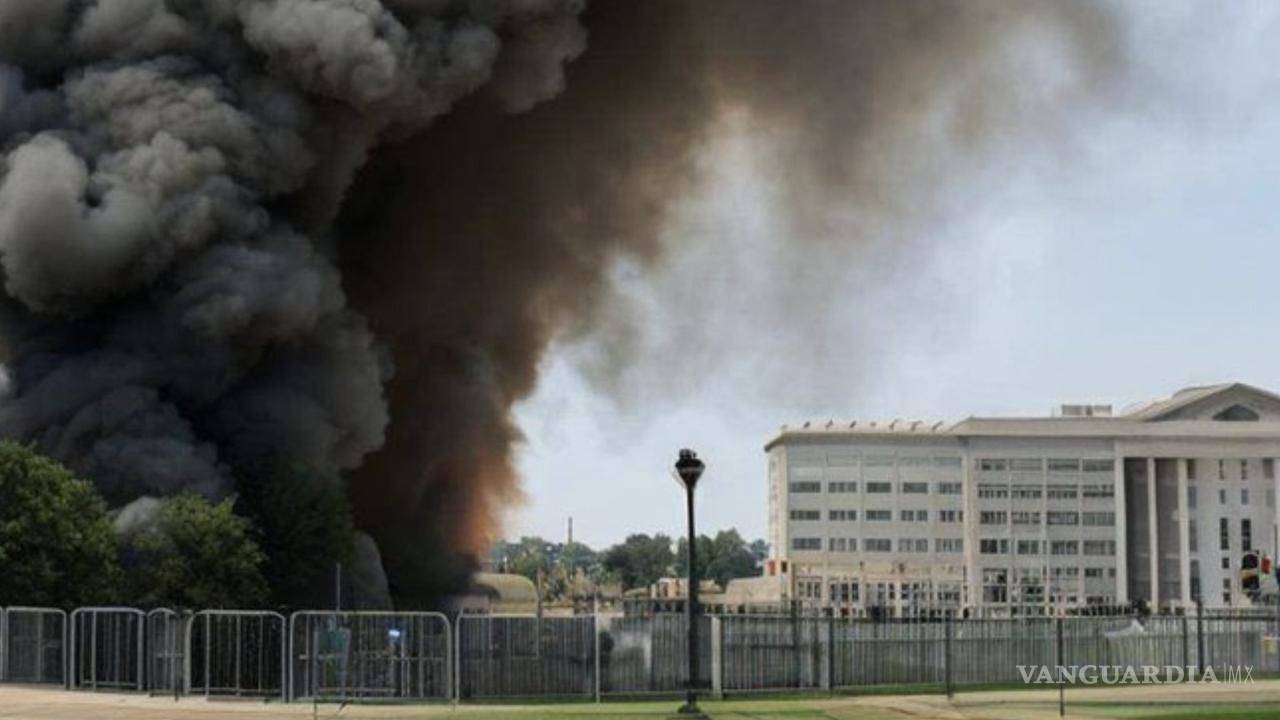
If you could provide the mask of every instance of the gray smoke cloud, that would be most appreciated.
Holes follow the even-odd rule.
[[[661,236],[674,208],[703,182],[697,159],[734,116],[758,139],[777,187],[787,241],[831,248],[902,243],[933,221],[941,175],[960,173],[990,149],[1034,133],[1060,133],[1075,109],[1104,100],[1122,60],[1115,19],[1093,3],[695,0],[355,0],[6,0],[0,4],[0,258],[5,292],[0,315],[6,375],[0,434],[33,441],[94,479],[116,505],[192,487],[215,497],[232,491],[235,467],[279,455],[349,482],[360,525],[380,543],[395,595],[415,603],[452,589],[495,532],[499,510],[520,497],[511,454],[520,437],[509,410],[536,387],[539,363],[554,340],[590,339],[599,376],[616,374],[634,353],[641,324],[611,286],[610,272],[622,260],[642,273],[663,265],[671,249]],[[831,296],[833,274],[819,272],[775,295],[784,306]],[[677,297],[689,322],[701,317],[702,298]],[[378,564],[374,547],[360,541],[365,566]]]
[[[0,266],[3,270],[5,398],[0,405],[0,434],[31,441],[93,479],[115,506],[191,488],[214,498],[233,492],[235,467],[280,456],[335,480],[382,444],[389,416],[382,388],[394,368],[360,313],[349,307],[329,228],[356,171],[381,142],[412,135],[486,82],[511,110],[526,110],[564,87],[562,66],[584,48],[580,3],[569,0],[392,1],[362,0],[8,0],[0,5]],[[377,550],[360,540],[362,564],[376,566]]]

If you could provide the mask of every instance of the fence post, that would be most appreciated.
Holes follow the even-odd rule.
[[[1058,666],[1057,673],[1059,676],[1059,717],[1065,717],[1065,684],[1063,675],[1064,659],[1063,626],[1063,618],[1060,616],[1056,618],[1057,634],[1057,662]]]
[[[7,647],[8,637],[7,612],[2,608],[0,608],[0,681],[6,680]],[[65,655],[65,647],[63,651]]]
[[[1197,670],[1199,674],[1203,675],[1205,664],[1205,645],[1203,621],[1203,601],[1198,597],[1196,601],[1197,623]]]
[[[835,628],[836,618],[833,610],[832,616],[828,617],[826,639],[826,670],[825,677],[826,689],[833,694],[836,685],[835,678],[836,655],[835,634]]]
[[[1180,617],[1180,621],[1182,641],[1182,663],[1184,670],[1190,668],[1188,624],[1185,612]],[[1191,678],[1186,678],[1188,682]]]
[[[600,630],[598,599],[598,594],[593,600],[593,631],[594,653],[594,694],[595,702],[599,703],[601,700],[601,653]]]
[[[944,669],[945,689],[946,695],[949,700],[953,698],[954,691],[952,677],[952,649],[953,619],[952,615],[948,614],[945,619],[944,636]]]
[[[711,665],[710,672],[712,698],[723,699],[723,622],[720,616],[710,616]]]

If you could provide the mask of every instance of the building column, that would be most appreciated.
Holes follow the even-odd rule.
[[[1156,613],[1159,606],[1159,561],[1157,495],[1156,482],[1156,458],[1148,457],[1146,462],[1147,478],[1147,490],[1148,502],[1147,511],[1149,534],[1149,553],[1150,595],[1149,606],[1152,613]]]
[[[1176,460],[1177,466],[1177,504],[1179,536],[1179,555],[1181,602],[1184,608],[1189,608],[1192,604],[1190,581],[1191,577],[1190,568],[1190,549],[1188,491],[1188,459],[1180,458]]]
[[[1117,604],[1128,604],[1127,529],[1126,491],[1125,482],[1125,462],[1123,456],[1117,453],[1114,469],[1114,493],[1116,516],[1115,534],[1116,550],[1115,560],[1116,576],[1115,597]]]

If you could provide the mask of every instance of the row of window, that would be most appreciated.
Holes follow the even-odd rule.
[[[1046,459],[1036,458],[977,458],[974,467],[981,472],[1042,472],[1047,468],[1049,473],[1114,472],[1114,459],[1075,459],[1053,458]]]
[[[826,456],[826,467],[856,467],[860,465],[864,467],[924,467],[960,468],[963,460],[957,456],[895,456],[891,454],[869,454],[864,456],[844,453],[834,453]],[[799,460],[792,468],[822,467],[820,459],[811,461]]]
[[[929,552],[930,542],[929,538],[898,538],[897,552],[921,554]],[[861,538],[862,551],[870,553],[884,553],[893,552],[893,539],[883,538]],[[858,552],[859,538],[853,537],[828,537],[828,550],[832,552]],[[934,538],[933,545],[935,553],[958,554],[963,552],[963,538]],[[792,538],[792,550],[822,550],[822,538]]]
[[[928,522],[930,518],[930,511],[926,509],[904,509],[899,511],[899,520],[905,522]],[[790,521],[822,521],[822,510],[810,509],[792,509],[789,514]],[[855,509],[829,509],[827,519],[831,521],[857,521],[859,512]],[[939,510],[934,512],[935,521],[942,523],[952,523],[963,522],[963,510]],[[871,522],[892,520],[892,510],[884,509],[869,509],[865,511],[864,520]]]
[[[1241,550],[1247,552],[1252,550],[1252,528],[1251,519],[1247,518],[1240,519],[1240,532]],[[1230,524],[1228,518],[1222,517],[1219,522],[1220,550],[1225,551],[1230,551]]]
[[[1039,499],[1047,495],[1049,499],[1075,499],[1080,495],[1086,498],[1114,498],[1114,487],[1109,484],[1087,484],[1082,486],[1053,484],[1046,487],[1036,484],[1013,484],[980,483],[978,487],[978,497],[982,499]]]
[[[1115,523],[1115,512],[1091,512],[1055,511],[1046,513],[1049,525],[1075,525],[1082,524],[1087,527],[1113,527]],[[1009,525],[1011,520],[1013,525],[1024,525],[1037,526],[1041,524],[1042,513],[1038,511],[980,511],[979,523],[983,525]]]
[[[1196,508],[1198,499],[1197,489],[1193,486],[1187,486],[1187,506],[1190,508]],[[1219,505],[1224,505],[1228,504],[1228,489],[1219,487],[1217,495]],[[1250,495],[1249,488],[1240,488],[1239,493],[1241,505],[1250,505]],[[1268,489],[1266,492],[1266,507],[1275,507],[1275,489]]]
[[[1083,554],[1089,556],[1104,556],[1115,555],[1115,540],[1055,540],[1042,543],[1051,555],[1066,556],[1078,555],[1083,547]],[[982,538],[979,542],[979,553],[985,555],[1008,555],[1011,548],[1019,555],[1041,555],[1041,541],[1033,539],[1022,539],[1014,541],[1007,538]]]
[[[821,493],[823,489],[822,482],[814,480],[794,481],[789,483],[789,492],[798,494],[807,493]],[[859,483],[855,481],[833,481],[827,483],[827,492],[832,494],[849,493],[857,493]],[[863,487],[867,494],[888,494],[893,492],[893,483],[885,481],[867,481]],[[928,494],[930,490],[929,483],[909,481],[901,483],[900,492],[904,494]],[[942,495],[960,495],[962,491],[962,482],[938,482],[934,493]]]
[[[1271,480],[1275,479],[1275,462],[1273,458],[1262,458],[1263,479]],[[1242,459],[1238,461],[1236,477],[1241,480],[1249,480],[1249,464],[1247,460]],[[1192,480],[1197,479],[1199,472],[1199,461],[1190,458],[1187,462],[1187,477]],[[1227,473],[1228,461],[1220,458],[1216,463],[1216,477],[1220,480],[1227,480]]]

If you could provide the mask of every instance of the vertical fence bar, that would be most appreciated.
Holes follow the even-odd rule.
[[[949,614],[945,619],[943,658],[943,662],[945,689],[946,694],[949,700],[953,698],[952,667],[951,657],[953,628],[953,619]]]

